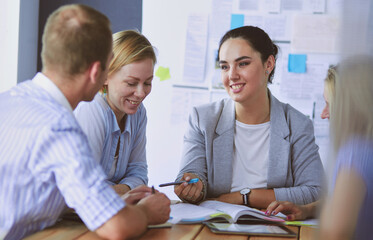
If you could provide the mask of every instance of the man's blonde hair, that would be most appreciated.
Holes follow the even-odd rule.
[[[156,56],[153,47],[146,37],[137,31],[133,30],[125,30],[113,34],[113,51],[114,57],[111,62],[109,68],[109,76],[117,71],[122,67],[129,64],[149,58],[152,59],[154,64],[156,63]]]
[[[84,5],[76,4],[62,6],[49,16],[45,26],[42,41],[43,45],[41,54],[43,66],[43,70],[48,69],[59,72],[61,74],[74,75],[82,73],[89,68],[92,63],[96,61],[100,61],[103,71],[106,67],[107,59],[111,50],[112,42],[112,36],[109,19],[104,15],[92,8]]]

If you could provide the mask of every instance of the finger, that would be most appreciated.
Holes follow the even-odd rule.
[[[191,188],[188,194],[189,199],[193,201],[195,200],[196,190],[197,192],[197,187],[195,186],[191,186]]]
[[[189,200],[191,199],[191,196],[189,196],[189,193],[191,189],[191,186],[186,186],[182,192],[181,195],[184,199]]]
[[[202,191],[197,189],[194,194],[193,199],[192,197],[193,201],[194,201],[198,200],[201,196],[202,195]]]
[[[295,214],[291,214],[287,215],[286,219],[289,221],[293,221],[297,219],[296,218]]]
[[[131,190],[130,189],[130,193],[143,192],[151,192],[152,190],[151,188],[145,185],[140,185],[142,186],[139,186]]]
[[[279,213],[280,212],[284,213],[286,207],[282,204],[279,204],[271,213],[271,215],[275,215]]]
[[[182,192],[186,186],[183,184],[179,184],[181,185],[178,185],[174,187],[174,191],[177,196],[180,196]]]
[[[183,175],[183,179],[186,181],[189,181],[191,178],[190,174],[191,175],[190,173],[186,173]]]
[[[202,195],[202,193],[203,186],[200,180],[199,182],[198,182],[194,184],[192,185],[194,185],[196,190],[195,190],[193,199],[196,200]]]
[[[278,207],[279,203],[280,202],[274,201],[270,204],[269,204],[267,208],[265,213],[267,216],[271,215],[272,212]]]
[[[145,197],[150,195],[149,193],[141,192],[137,193],[135,193],[131,194],[123,195],[122,198],[127,204],[135,204]]]

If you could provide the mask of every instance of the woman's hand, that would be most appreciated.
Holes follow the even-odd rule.
[[[307,218],[312,217],[313,213],[310,212],[310,206],[308,205],[297,205],[291,202],[285,201],[273,201],[267,208],[266,212],[265,212],[267,216],[271,215],[275,215],[280,212],[286,215],[287,215],[287,220],[291,221],[296,220],[303,220]]]
[[[233,193],[229,193],[223,194],[216,198],[208,199],[211,200],[215,200],[223,202],[225,202],[233,204],[238,204],[242,205],[243,203],[242,194],[241,196],[240,192],[231,192]]]
[[[177,186],[175,186],[174,191],[177,196],[182,199],[192,203],[195,203],[199,201],[203,198],[203,192],[202,194],[203,186],[202,182],[199,178],[199,181],[195,183],[188,184],[187,182],[181,184]],[[185,173],[183,176],[182,180],[188,181],[194,178],[198,178],[199,177],[194,174],[190,173]]]

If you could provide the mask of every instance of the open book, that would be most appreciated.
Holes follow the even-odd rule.
[[[195,205],[187,203],[179,203],[171,205],[170,222],[175,224],[178,223],[188,224],[199,223],[207,221],[222,221],[232,223],[242,220],[246,220],[253,221],[257,220],[262,223],[264,222],[271,223],[281,223],[285,221],[283,217],[286,217],[280,213],[281,216],[267,216],[260,210],[241,205],[232,204],[218,201],[207,200],[198,205]]]

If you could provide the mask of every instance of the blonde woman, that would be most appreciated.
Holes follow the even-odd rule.
[[[322,209],[320,227],[320,239],[371,239],[371,223],[370,219],[373,213],[373,99],[373,58],[360,56],[343,63],[339,67],[338,71],[339,75],[335,89],[335,97],[332,97],[333,104],[330,110],[331,134],[335,159],[331,193]],[[296,219],[302,219],[315,216],[315,209],[319,202],[301,206],[297,206],[289,202],[271,203],[267,211],[280,211],[288,214]]]
[[[146,129],[147,119],[145,107],[143,106],[142,102],[151,91],[154,68],[156,62],[156,58],[154,50],[147,38],[137,31],[128,30],[115,33],[113,36],[113,50],[114,56],[110,64],[109,69],[108,77],[104,85],[102,93],[97,94],[92,102],[85,102],[80,104],[74,112],[77,119],[88,138],[94,156],[101,165],[107,175],[107,180],[113,187],[118,194],[123,194],[132,189],[140,185],[146,185],[148,181],[147,172],[147,165],[145,149],[146,141]]]
[[[340,75],[335,90],[335,100],[331,109],[331,133],[334,152],[336,159],[332,184],[334,186],[334,190],[327,200],[321,215],[321,228],[320,230],[322,239],[371,239],[371,217],[373,213],[373,110],[373,57],[363,57],[351,57],[349,61],[344,62],[340,67]]]
[[[337,66],[333,66],[328,69],[327,77],[325,78],[324,85],[324,94],[325,106],[321,114],[321,118],[324,119],[329,119],[330,117],[330,110],[332,103],[333,105],[333,100],[335,93],[335,84],[337,76]]]

